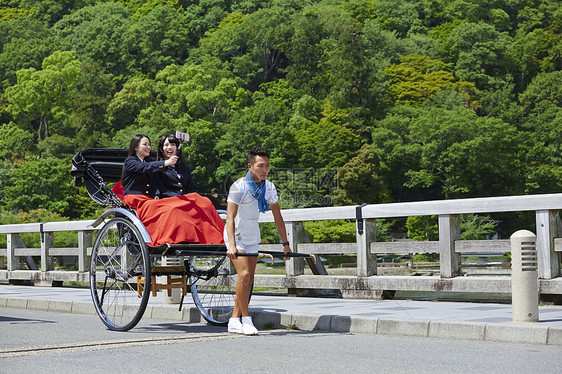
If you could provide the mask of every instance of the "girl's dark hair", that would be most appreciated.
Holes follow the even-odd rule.
[[[143,138],[146,137],[149,141],[150,143],[150,139],[147,135],[143,134],[136,134],[131,139],[128,151],[128,156],[131,156],[136,154],[136,152],[135,148],[137,148]]]
[[[167,134],[160,137],[157,154],[157,160],[166,160],[166,158],[163,152],[163,147],[166,140],[170,143],[172,143],[176,144],[177,150],[176,154],[179,158],[177,164],[180,164],[177,166],[183,167],[183,163],[181,151],[180,146],[181,142],[180,141],[175,135],[171,134]]]

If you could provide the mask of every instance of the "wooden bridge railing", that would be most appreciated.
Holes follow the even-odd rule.
[[[460,239],[460,214],[478,214],[489,213],[535,211],[536,228],[520,228],[536,231],[540,293],[548,294],[562,294],[561,260],[562,244],[562,225],[558,212],[562,207],[562,194],[539,195],[514,196],[366,205],[283,210],[289,240],[294,251],[316,255],[335,254],[355,254],[357,258],[357,270],[354,276],[328,276],[317,262],[309,261],[315,275],[304,275],[305,260],[297,258],[286,263],[286,275],[260,275],[256,277],[256,286],[273,287],[285,287],[291,289],[337,289],[349,297],[378,296],[385,290],[405,290],[424,291],[439,290],[463,292],[511,292],[510,276],[483,277],[467,277],[462,274],[461,255],[467,253],[489,254],[510,251],[509,240],[489,240],[469,241]],[[0,225],[0,234],[7,234],[7,248],[0,250],[0,280],[33,280],[37,282],[66,281],[71,280],[87,282],[88,257],[91,249],[94,230],[90,225],[94,221],[72,221],[8,225]],[[439,241],[391,242],[376,242],[376,219],[391,218],[438,215]],[[438,253],[440,261],[439,276],[387,276],[377,275],[377,255],[390,253],[410,254],[415,253]],[[311,243],[302,222],[336,219],[356,220],[356,243]],[[78,231],[78,248],[54,248],[54,233],[61,231]],[[52,260],[53,256],[78,256],[78,271],[54,271]],[[18,270],[18,257],[41,256],[41,268],[36,270]],[[41,248],[25,248],[19,234],[30,232],[41,234]],[[269,212],[260,216],[260,222],[273,222],[273,215]],[[279,251],[278,245],[263,245],[272,246]],[[7,258],[5,265],[2,256]]]

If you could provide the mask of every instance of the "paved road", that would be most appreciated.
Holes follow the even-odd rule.
[[[259,330],[266,326],[280,327],[297,326],[300,330],[333,332],[426,337],[441,339],[452,339],[552,345],[562,347],[562,306],[546,305],[539,307],[539,323],[512,323],[511,305],[505,304],[454,302],[438,302],[403,300],[359,300],[270,296],[254,295],[249,308]],[[89,290],[81,288],[55,287],[33,287],[0,285],[0,307],[78,314],[95,314]],[[142,319],[167,319],[195,323],[201,320],[200,314],[188,297],[180,314],[177,305],[164,304],[160,295],[151,298]]]
[[[483,341],[468,341],[342,333],[278,330],[262,331],[260,336],[250,337],[228,334],[223,329],[204,324],[167,320],[145,319],[133,330],[123,333],[106,330],[96,316],[7,308],[0,308],[0,373],[69,373],[129,372],[150,373],[211,372],[252,373],[256,372],[279,373],[328,373],[332,372],[375,373],[511,373],[539,372],[543,374],[562,372],[561,346],[502,343]]]

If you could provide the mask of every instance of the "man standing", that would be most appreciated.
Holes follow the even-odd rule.
[[[227,215],[224,236],[228,256],[234,265],[238,275],[233,313],[228,325],[228,332],[249,335],[257,335],[258,331],[253,324],[248,309],[249,299],[258,257],[237,256],[238,251],[250,254],[258,254],[258,245],[261,240],[258,222],[259,213],[271,209],[276,227],[283,242],[284,253],[291,253],[284,222],[282,217],[278,201],[278,197],[275,185],[266,179],[270,168],[268,151],[258,147],[251,149],[247,157],[248,172],[245,177],[239,179],[233,183],[230,189],[227,202]]]

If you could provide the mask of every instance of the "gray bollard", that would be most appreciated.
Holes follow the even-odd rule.
[[[512,263],[511,285],[512,293],[512,322],[538,322],[539,318],[538,304],[539,296],[537,262],[536,239],[536,235],[527,230],[519,230],[510,236]]]

